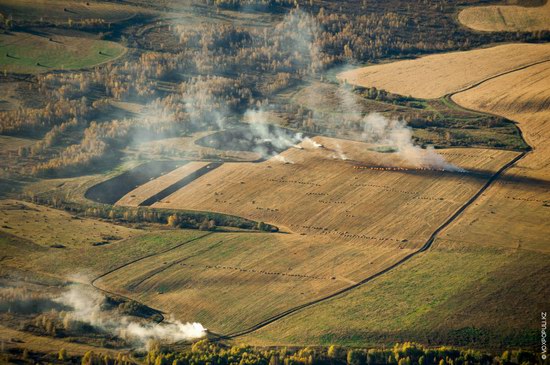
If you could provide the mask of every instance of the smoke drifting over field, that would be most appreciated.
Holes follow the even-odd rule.
[[[91,287],[86,287],[79,285],[73,285],[70,289],[54,300],[71,309],[68,313],[71,320],[83,322],[112,334],[119,336],[129,341],[141,346],[145,346],[149,340],[157,339],[165,342],[172,343],[179,341],[196,339],[204,336],[206,329],[199,323],[183,323],[177,320],[169,323],[150,324],[140,323],[127,316],[114,314],[113,312],[102,311],[102,306],[105,300],[104,296]]]
[[[270,124],[268,122],[266,112],[262,110],[248,110],[244,116],[244,121],[248,123],[250,132],[258,142],[253,151],[259,153],[264,159],[274,155],[273,150],[283,150],[295,145],[303,140],[303,137],[301,133],[292,134],[285,131],[287,130],[270,128]]]
[[[264,159],[270,158],[288,148],[298,145],[309,148],[318,148],[314,141],[309,140],[300,133],[273,127],[268,119],[270,107],[267,99],[254,100],[250,91],[240,91],[240,81],[218,76],[204,76],[192,77],[180,86],[181,95],[173,97],[166,108],[150,108],[151,113],[158,112],[158,119],[164,124],[177,124],[180,119],[187,118],[189,131],[197,130],[202,131],[212,129],[222,130],[234,128],[235,124],[230,122],[238,117],[246,123],[237,127],[247,129],[240,135],[255,146],[249,149],[257,153]],[[345,85],[341,85],[336,94],[337,110],[341,111],[340,122],[351,121],[363,130],[359,133],[355,132],[353,139],[363,141],[387,151],[394,151],[400,158],[402,164],[411,167],[439,169],[457,171],[461,169],[448,163],[432,148],[423,148],[414,142],[411,130],[404,121],[390,118],[374,113],[365,115],[355,94]],[[313,75],[321,68],[320,51],[318,44],[321,28],[314,17],[299,10],[293,10],[271,29],[271,35],[264,32],[246,32],[250,44],[264,45],[268,51],[289,56],[284,62],[284,67],[299,76]],[[198,58],[186,67],[198,69],[214,70],[218,73],[223,73],[225,65],[215,63],[213,49],[202,47]],[[196,40],[196,30],[174,25],[175,33],[186,42],[200,42]],[[348,160],[348,154],[338,145],[334,151],[327,151],[327,157],[344,160]],[[233,110],[228,100],[248,100],[244,104],[249,109]],[[215,147],[224,150],[230,150],[238,144],[221,141]],[[145,136],[137,134],[136,140],[146,140]],[[293,163],[282,158],[277,158],[284,163]],[[244,30],[236,29],[234,33],[238,35]],[[168,126],[166,136],[173,130]],[[257,68],[249,70],[257,73]],[[315,120],[315,111],[311,114]]]
[[[405,163],[414,167],[438,169],[452,171],[463,171],[462,169],[449,163],[431,147],[424,149],[414,143],[412,129],[408,127],[405,121],[396,119],[388,118],[378,113],[373,113],[363,116],[360,108],[356,101],[356,97],[345,85],[341,85],[338,94],[341,103],[351,119],[360,121],[363,130],[360,139],[365,142],[388,148],[396,151]]]

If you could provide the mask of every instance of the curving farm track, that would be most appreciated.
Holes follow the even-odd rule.
[[[487,182],[480,188],[478,192],[474,195],[461,207],[454,213],[440,226],[435,230],[423,246],[417,251],[405,257],[399,261],[383,270],[352,285],[329,295],[292,308],[271,317],[246,329],[228,334],[218,336],[219,339],[230,339],[249,334],[262,328],[276,321],[308,307],[315,305],[343,294],[367,283],[391,271],[417,255],[428,250],[431,246],[441,231],[442,231],[452,223],[473,203],[507,170],[520,160],[524,158],[529,152],[522,152],[491,176]],[[494,75],[479,81],[445,96],[449,102],[454,103],[451,96],[472,89],[486,82],[502,76],[544,63],[550,62],[550,58],[545,60],[539,61]]]
[[[507,170],[531,152],[522,152],[495,172],[477,192],[438,227],[430,236],[421,248],[388,267],[356,283],[324,297],[293,307],[275,315],[265,319],[258,323],[242,330],[227,334],[217,334],[211,333],[214,340],[233,339],[256,331],[283,318],[293,314],[301,310],[342,295],[354,289],[364,285],[385,274],[391,271],[430,248],[439,234],[459,217],[470,206]],[[171,248],[144,256],[112,269],[98,276],[92,280],[91,285],[97,289],[112,295],[122,296],[97,287],[96,282],[100,279],[116,271],[145,259],[159,255],[175,249],[193,241],[200,239],[212,233],[210,232],[177,245]],[[516,68],[484,79],[466,87],[444,96],[449,102],[454,103],[451,99],[453,95],[472,89],[486,82],[501,76],[515,72],[546,62],[550,62],[550,58]],[[151,308],[161,316],[161,322],[164,318],[161,311]]]

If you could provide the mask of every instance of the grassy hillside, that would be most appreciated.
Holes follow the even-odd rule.
[[[39,2],[32,0],[0,0],[0,8],[3,14],[9,15],[16,20],[38,20],[45,21],[67,23],[70,19],[74,21],[100,21],[106,23],[121,21],[129,18],[133,16],[138,12],[145,12],[145,9],[124,4],[100,1],[86,1],[44,0]]]
[[[0,200],[0,231],[18,236],[44,246],[58,246],[62,248],[66,246],[100,245],[128,238],[139,233],[140,231],[95,220],[80,218],[65,212],[30,203],[11,200]],[[83,232],[88,233],[83,236]]]
[[[299,312],[239,340],[262,344],[275,342],[289,344],[331,344],[335,343],[357,346],[368,344],[389,344],[394,340],[400,341],[413,340],[433,345],[451,343],[487,348],[505,345],[534,345],[537,341],[538,316],[545,305],[544,298],[550,294],[549,289],[539,285],[540,280],[548,280],[549,274],[548,256],[520,250],[479,249],[475,247],[450,248],[443,245],[431,251],[420,255],[399,268],[366,286],[324,303]]]

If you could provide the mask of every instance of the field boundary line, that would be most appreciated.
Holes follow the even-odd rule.
[[[246,329],[225,335],[218,335],[217,339],[230,339],[242,336],[256,331],[276,321],[306,308],[331,299],[348,292],[373,280],[398,267],[415,256],[428,250],[432,245],[439,234],[452,223],[472,204],[508,169],[532,151],[532,148],[523,137],[523,134],[520,128],[522,138],[531,150],[526,152],[521,152],[511,160],[504,165],[491,176],[479,190],[437,228],[430,236],[423,246],[418,250],[404,257],[388,267],[348,287],[339,290],[329,295],[303,304],[289,309],[266,319]],[[453,95],[467,91],[493,79],[543,63],[550,61],[550,59],[544,59],[500,73],[476,82],[459,90],[447,94],[443,97],[462,107],[452,99]]]
[[[140,285],[157,275],[189,259],[197,256],[209,251],[214,248],[219,246],[225,241],[220,241],[212,245],[201,250],[197,251],[182,258],[173,261],[161,267],[154,270],[144,278],[130,285],[130,289],[132,290],[136,288]]]
[[[451,97],[456,94],[464,92],[472,89],[486,82],[505,75],[526,69],[530,67],[538,65],[543,63],[550,62],[550,58],[545,58],[545,59],[534,62],[524,65],[518,67],[510,70],[504,71],[500,73],[487,77],[455,91],[453,91],[443,96],[444,97]]]
[[[96,289],[108,294],[120,297],[129,300],[135,301],[135,300],[126,296],[100,288],[95,284],[98,280],[107,276],[114,272],[131,265],[142,260],[174,250],[182,246],[195,241],[201,239],[214,233],[215,232],[209,232],[200,236],[187,240],[172,247],[158,252],[151,253],[133,260],[109,270],[97,276],[90,281],[90,285]],[[162,317],[158,322],[159,323],[164,320],[164,316],[161,310],[146,306]]]
[[[276,321],[306,308],[334,298],[366,284],[398,267],[417,255],[426,251],[430,248],[440,232],[446,228],[453,222],[490,187],[493,183],[504,172],[525,156],[528,152],[522,152],[508,162],[492,175],[476,193],[448,218],[432,233],[428,239],[420,249],[414,252],[409,254],[388,267],[352,285],[339,290],[327,296],[302,304],[270,317],[246,329],[225,335],[219,335],[215,340],[231,339],[252,333]]]

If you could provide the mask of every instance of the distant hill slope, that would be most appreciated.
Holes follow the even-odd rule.
[[[527,31],[550,30],[550,1],[544,5],[539,7],[525,7],[512,5],[500,6],[484,6],[467,8],[461,11],[458,16],[459,21],[464,25],[470,28],[480,31]]]

